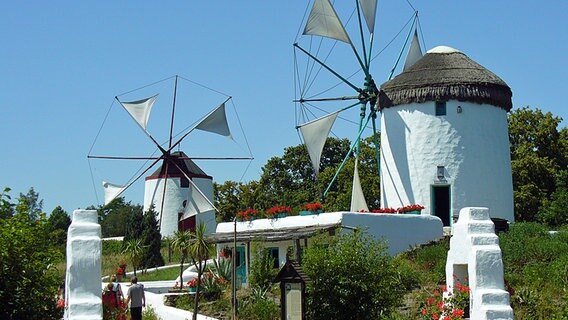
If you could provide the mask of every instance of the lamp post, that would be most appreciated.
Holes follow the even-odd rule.
[[[232,261],[232,315],[233,315],[232,319],[235,320],[237,319],[237,309],[236,286],[236,251],[237,251],[236,247],[237,224],[236,215],[234,219],[233,218],[234,227],[233,248],[231,257]]]

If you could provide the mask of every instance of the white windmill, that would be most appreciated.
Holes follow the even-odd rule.
[[[201,117],[198,121],[175,134],[174,127],[176,116],[176,106],[179,96],[178,83],[182,81],[212,90],[204,86],[182,77],[175,76],[156,83],[160,83],[174,79],[174,92],[172,100],[171,117],[169,121],[169,135],[166,142],[160,144],[155,137],[148,129],[148,125],[152,109],[158,99],[158,95],[132,101],[123,101],[120,96],[115,97],[115,102],[124,109],[146,135],[157,150],[157,155],[143,156],[122,156],[92,155],[90,150],[88,159],[139,160],[145,161],[146,165],[142,168],[124,184],[115,184],[103,181],[104,193],[104,205],[108,204],[145,175],[144,210],[148,210],[153,206],[157,214],[161,233],[163,237],[169,236],[179,229],[194,229],[196,224],[202,223],[206,224],[207,233],[213,233],[216,227],[212,177],[206,174],[193,160],[253,160],[248,147],[248,155],[240,157],[226,156],[203,157],[189,156],[179,149],[182,142],[196,130],[225,137],[232,140],[232,135],[227,118],[226,107],[228,103],[232,105],[232,97],[226,95],[215,108]],[[156,165],[160,166],[149,174],[146,174]],[[138,90],[128,92],[129,96]],[[153,84],[142,88],[151,87]],[[213,149],[214,145],[208,146]]]
[[[372,130],[371,134],[374,138],[376,171],[377,176],[380,155],[378,138],[379,134],[376,121],[378,110],[377,102],[379,91],[372,74],[371,64],[378,55],[374,41],[377,7],[377,0],[356,0],[332,3],[328,0],[314,0],[301,33],[294,44],[295,52],[296,111],[297,127],[307,148],[316,177],[319,173],[321,156],[328,135],[338,129],[333,125],[339,117],[358,126],[349,151],[323,194],[324,199],[331,189],[346,161],[353,156],[355,160],[350,211],[369,210],[362,190],[358,171],[360,148],[360,142],[365,132]],[[414,9],[411,18],[393,39],[397,38],[402,31],[410,25],[403,47],[391,72],[391,77],[407,44],[411,42],[405,68],[422,56],[417,34],[418,14]],[[325,110],[317,104],[325,105]],[[360,83],[353,81],[355,77]],[[410,42],[413,31],[414,36]]]

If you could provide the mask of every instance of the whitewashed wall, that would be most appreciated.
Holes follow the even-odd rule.
[[[452,214],[457,216],[460,208],[471,206],[483,206],[492,208],[492,217],[498,217],[513,221],[513,195],[506,111],[497,107],[466,102],[447,101],[447,116],[435,116],[435,102],[417,103],[387,108],[381,113],[381,207],[398,207],[410,204],[420,204],[426,207],[421,214],[431,214],[431,186],[440,182],[437,178],[437,166],[445,166],[445,183],[450,185]],[[461,114],[456,111],[459,105],[462,110]]]
[[[101,228],[98,222],[97,210],[74,210],[72,222],[68,229],[67,243],[66,248],[66,263],[65,294],[66,306],[64,318],[70,320],[78,319],[93,320],[101,320],[103,315],[101,291],[101,255],[102,251],[101,234]]]
[[[441,220],[437,217],[425,215],[381,214],[345,212],[331,212],[317,215],[305,216],[294,216],[274,220],[268,219],[261,219],[248,222],[237,222],[237,233],[245,231],[277,230],[282,228],[305,227],[321,225],[331,225],[335,224],[345,226],[342,230],[349,232],[353,227],[365,230],[368,234],[377,239],[384,239],[389,246],[388,252],[392,255],[405,251],[412,247],[439,239],[443,236],[443,229]],[[279,247],[279,257],[281,265],[285,262],[287,248],[294,245],[294,241],[281,241],[283,242],[265,243],[266,247]],[[232,222],[218,223],[217,233],[233,233],[234,227]],[[231,243],[217,245],[219,249],[225,246],[232,246]],[[302,239],[301,246],[305,245]]]
[[[178,229],[178,213],[182,211],[183,201],[188,198],[189,188],[181,188],[180,183],[180,178],[174,178],[167,178],[167,186],[162,216],[162,220],[160,223],[160,232],[163,237],[172,236]],[[162,203],[162,198],[164,194],[164,183],[166,179],[150,179],[145,181],[144,212],[147,212],[153,202],[154,208],[158,214],[157,218],[159,220]]]
[[[180,182],[180,178],[171,177],[167,179],[166,200],[164,203],[164,212],[162,215],[161,231],[162,237],[173,235],[178,229],[178,213],[183,210],[183,201],[189,199],[192,188],[191,182],[188,188],[182,188]],[[162,205],[163,188],[165,179],[150,179],[145,181],[144,211],[147,211],[154,202],[155,211],[159,213]],[[214,232],[216,227],[215,211],[211,210],[197,215],[196,224],[202,223],[206,224],[207,230],[207,234]],[[213,184],[211,179],[201,178],[195,178],[191,180],[203,193],[213,204]]]

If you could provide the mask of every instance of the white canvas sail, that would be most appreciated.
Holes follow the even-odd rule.
[[[364,17],[370,33],[374,32],[376,14],[377,4],[377,0],[359,0],[359,1],[361,8]]]
[[[125,190],[124,186],[117,185],[104,181],[101,183],[103,184],[104,192],[104,205],[107,205]]]
[[[333,124],[337,118],[338,112],[333,113],[299,126],[300,131],[307,149],[316,175],[319,173],[319,169],[321,156],[325,142]]]
[[[358,157],[356,157],[355,162],[352,191],[351,203],[350,212],[356,212],[363,211],[367,212],[369,211],[362,189],[358,172]]]
[[[417,30],[416,29],[411,43],[411,44],[404,66],[403,71],[405,71],[417,62],[423,55],[422,51],[421,50],[417,32]]]
[[[303,33],[305,35],[316,35],[331,38],[351,44],[351,41],[342,24],[335,10],[329,0],[315,0],[315,1],[309,16]]]
[[[232,139],[231,133],[228,124],[225,109],[225,103],[223,103],[205,117],[195,128],[201,130],[218,134]]]
[[[120,102],[125,109],[138,124],[145,130],[147,129],[147,125],[150,113],[153,105],[158,95],[155,95],[149,98],[136,101],[128,102]]]
[[[191,184],[189,194],[189,198],[184,208],[183,209],[183,213],[180,219],[180,221],[196,215],[203,212],[211,211],[216,209],[212,203],[207,199],[195,184],[190,180]]]

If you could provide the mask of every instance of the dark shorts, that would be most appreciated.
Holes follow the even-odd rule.
[[[133,320],[142,320],[142,307],[133,307],[135,308],[130,308],[131,318]]]

